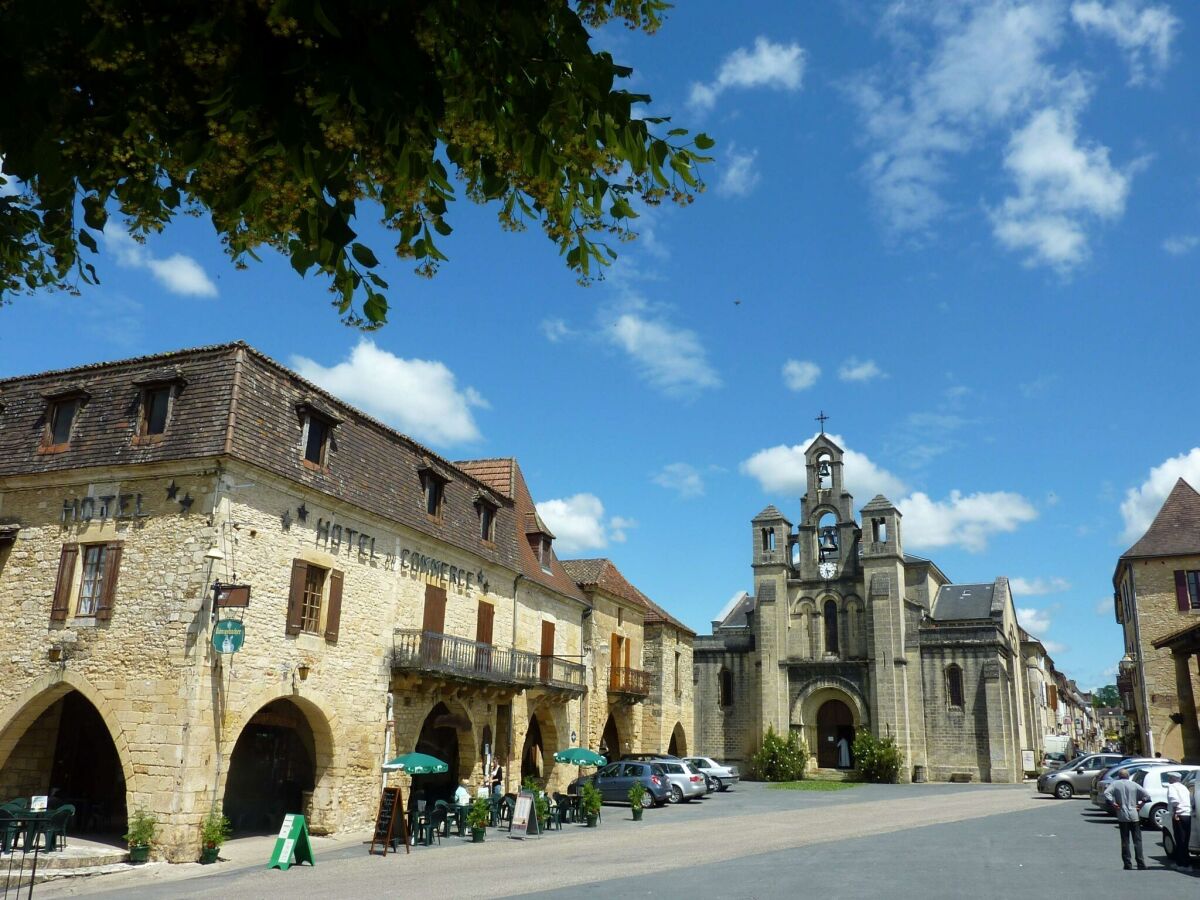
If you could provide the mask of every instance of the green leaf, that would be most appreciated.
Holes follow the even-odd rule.
[[[700,150],[707,150],[715,146],[715,141],[708,135],[704,133],[698,133],[694,140],[695,146]]]
[[[97,231],[103,231],[107,220],[107,214],[103,204],[97,195],[90,195],[83,198],[82,203],[84,214],[84,220],[87,226]]]
[[[342,36],[340,32],[328,17],[323,9],[319,0],[314,0],[313,5],[313,11],[314,17],[324,30],[335,37],[339,38]]]
[[[94,237],[88,232],[81,229],[79,232],[79,241],[93,253],[98,253],[98,247]]]
[[[351,248],[352,254],[355,260],[360,264],[368,268],[375,268],[379,263],[375,255],[370,248],[361,243],[354,243]]]

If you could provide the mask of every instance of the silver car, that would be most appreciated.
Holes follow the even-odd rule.
[[[723,792],[740,781],[739,769],[735,766],[724,766],[707,757],[689,757],[684,760],[693,766],[710,779],[718,792]]]
[[[1037,782],[1037,790],[1041,793],[1051,794],[1059,799],[1069,799],[1079,792],[1087,792],[1094,777],[1099,773],[1120,762],[1123,757],[1119,754],[1093,754],[1075,760],[1058,770],[1041,775]]]
[[[687,802],[695,798],[704,796],[707,792],[705,778],[697,769],[682,760],[673,760],[661,759],[656,764],[664,770],[670,789],[669,801],[673,803]]]

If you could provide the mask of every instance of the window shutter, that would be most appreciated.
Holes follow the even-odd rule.
[[[51,621],[64,621],[68,613],[71,589],[78,551],[78,544],[63,544],[62,549],[56,584],[54,592],[51,613]]]
[[[99,621],[108,621],[111,617],[122,551],[122,545],[119,541],[106,545],[104,564],[104,576],[95,618]]]
[[[1187,585],[1186,574],[1185,570],[1177,570],[1174,572],[1177,601],[1177,607],[1180,612],[1187,612],[1190,610],[1190,604]]]
[[[423,631],[439,634],[444,633],[446,602],[447,596],[446,589],[426,584],[423,621]]]
[[[494,605],[480,601],[478,606],[476,642],[491,645],[493,638]]]
[[[325,638],[327,642],[336,643],[338,638],[343,587],[344,573],[340,570],[330,570],[329,575],[329,595],[326,621]]]
[[[307,577],[308,563],[300,559],[294,559],[293,564],[287,614],[286,633],[292,635],[300,633],[302,625],[303,596]]]

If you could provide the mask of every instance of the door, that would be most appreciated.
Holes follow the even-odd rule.
[[[620,670],[622,655],[622,650],[623,638],[614,632],[611,637],[610,660],[610,690],[617,690],[621,688]]]
[[[555,623],[551,621],[542,621],[541,631],[540,678],[543,682],[549,681],[551,676],[554,653]]]
[[[491,668],[491,646],[493,639],[494,606],[481,600],[478,605],[476,639],[477,644],[487,646],[477,646],[475,654],[475,669],[479,672],[488,672]]]
[[[832,699],[824,703],[818,710],[817,717],[818,746],[817,750],[818,766],[822,768],[839,768],[839,741],[847,738],[852,744],[853,736],[853,718],[849,708],[842,700]]]
[[[444,628],[446,601],[446,590],[432,585],[426,586],[422,629],[423,633],[421,642],[423,659],[428,662],[440,662],[442,655],[442,645]]]

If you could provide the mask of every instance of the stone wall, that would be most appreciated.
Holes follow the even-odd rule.
[[[748,773],[750,758],[760,745],[762,737],[758,707],[761,697],[758,674],[759,670],[757,656],[754,652],[726,651],[720,637],[698,639],[693,649],[695,745],[692,752],[712,757],[720,761],[741,766],[742,773]],[[731,673],[733,690],[732,703],[725,707],[719,703],[719,673],[724,669]]]
[[[664,622],[645,626],[644,668],[654,676],[651,693],[643,714],[643,750],[649,752],[667,752],[678,726],[683,745],[677,747],[683,755],[693,753],[694,731],[693,661],[691,637]]]

